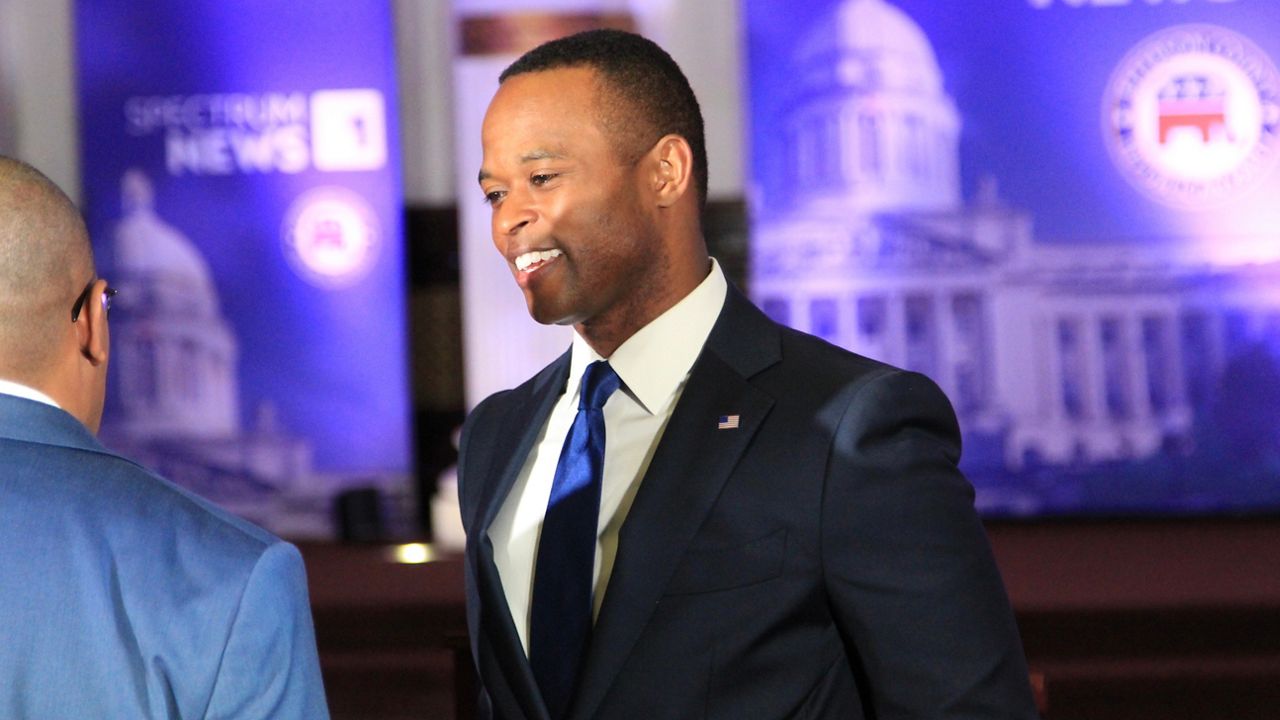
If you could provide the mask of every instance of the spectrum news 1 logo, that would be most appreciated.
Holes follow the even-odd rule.
[[[160,139],[163,143],[166,170],[173,176],[193,175],[202,176],[279,173],[294,174],[311,169],[324,172],[372,171],[384,168],[388,155],[386,102],[381,91],[365,88],[279,93],[229,93],[130,97],[124,103],[125,131],[131,137]]]

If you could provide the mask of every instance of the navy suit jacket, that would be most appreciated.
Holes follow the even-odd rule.
[[[952,408],[934,383],[774,324],[731,286],[726,304],[691,374],[620,531],[618,552],[572,707],[571,718],[714,718],[727,720],[789,718],[1035,718],[1036,712],[1020,642],[1004,589],[972,501],[972,489],[957,468],[960,436]],[[503,720],[548,718],[509,613],[487,534],[556,399],[566,388],[568,353],[518,388],[492,396],[477,407],[464,426],[459,471],[461,509],[469,540],[466,553],[468,621],[482,687],[481,708]],[[717,429],[723,415],[739,415],[739,428]]]
[[[296,548],[182,490],[128,460],[105,450],[79,421],[60,409],[24,399],[0,394],[0,717],[10,720],[83,720],[87,718],[282,718],[316,720],[327,718],[302,561]]]

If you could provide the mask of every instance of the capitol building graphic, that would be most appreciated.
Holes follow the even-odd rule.
[[[1280,263],[1217,263],[1193,247],[1141,247],[1118,242],[1068,246],[1036,242],[1031,213],[1002,202],[995,178],[982,181],[971,199],[962,198],[959,143],[962,121],[926,34],[907,14],[885,0],[847,0],[794,46],[788,102],[775,120],[778,139],[788,150],[777,192],[763,194],[754,204],[750,287],[754,298],[772,318],[859,353],[927,374],[951,397],[964,431],[966,466],[983,510],[1018,513],[1049,511],[1088,501],[1075,486],[1054,487],[1050,479],[1192,455],[1203,444],[1198,434],[1228,393],[1249,395],[1248,359],[1263,353],[1273,361],[1280,346]],[[1214,502],[1187,495],[1186,504]],[[1124,498],[1124,487],[1108,497]]]
[[[220,311],[218,295],[209,266],[192,241],[155,213],[153,184],[142,171],[133,168],[122,175],[122,217],[114,229],[111,248],[113,283],[120,291],[117,311],[112,316],[111,395],[102,433],[104,444],[234,513],[290,537],[323,537],[333,535],[331,501],[349,480],[315,471],[310,442],[282,427],[269,400],[254,407],[252,428],[242,427],[238,371],[239,348],[232,326]]]

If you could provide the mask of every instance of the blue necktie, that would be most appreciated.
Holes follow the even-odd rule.
[[[578,410],[559,457],[539,542],[533,584],[529,647],[531,667],[552,719],[558,720],[566,716],[591,632],[593,579],[605,444],[604,404],[622,382],[606,361],[596,361],[587,367],[582,377]]]

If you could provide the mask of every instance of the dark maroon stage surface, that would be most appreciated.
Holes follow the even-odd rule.
[[[1241,519],[1060,522],[1028,524],[990,523],[987,528],[1015,608],[1030,664],[1045,677],[1048,720],[1272,720],[1280,716],[1280,518]]]
[[[1270,720],[1280,716],[1280,519],[1199,519],[1132,521],[991,522],[987,527],[1017,614],[1034,679],[1043,681],[1047,720]],[[467,663],[461,565],[455,557],[415,566],[393,563],[383,546],[304,544],[323,668],[334,720],[446,719],[467,717],[474,691]]]

